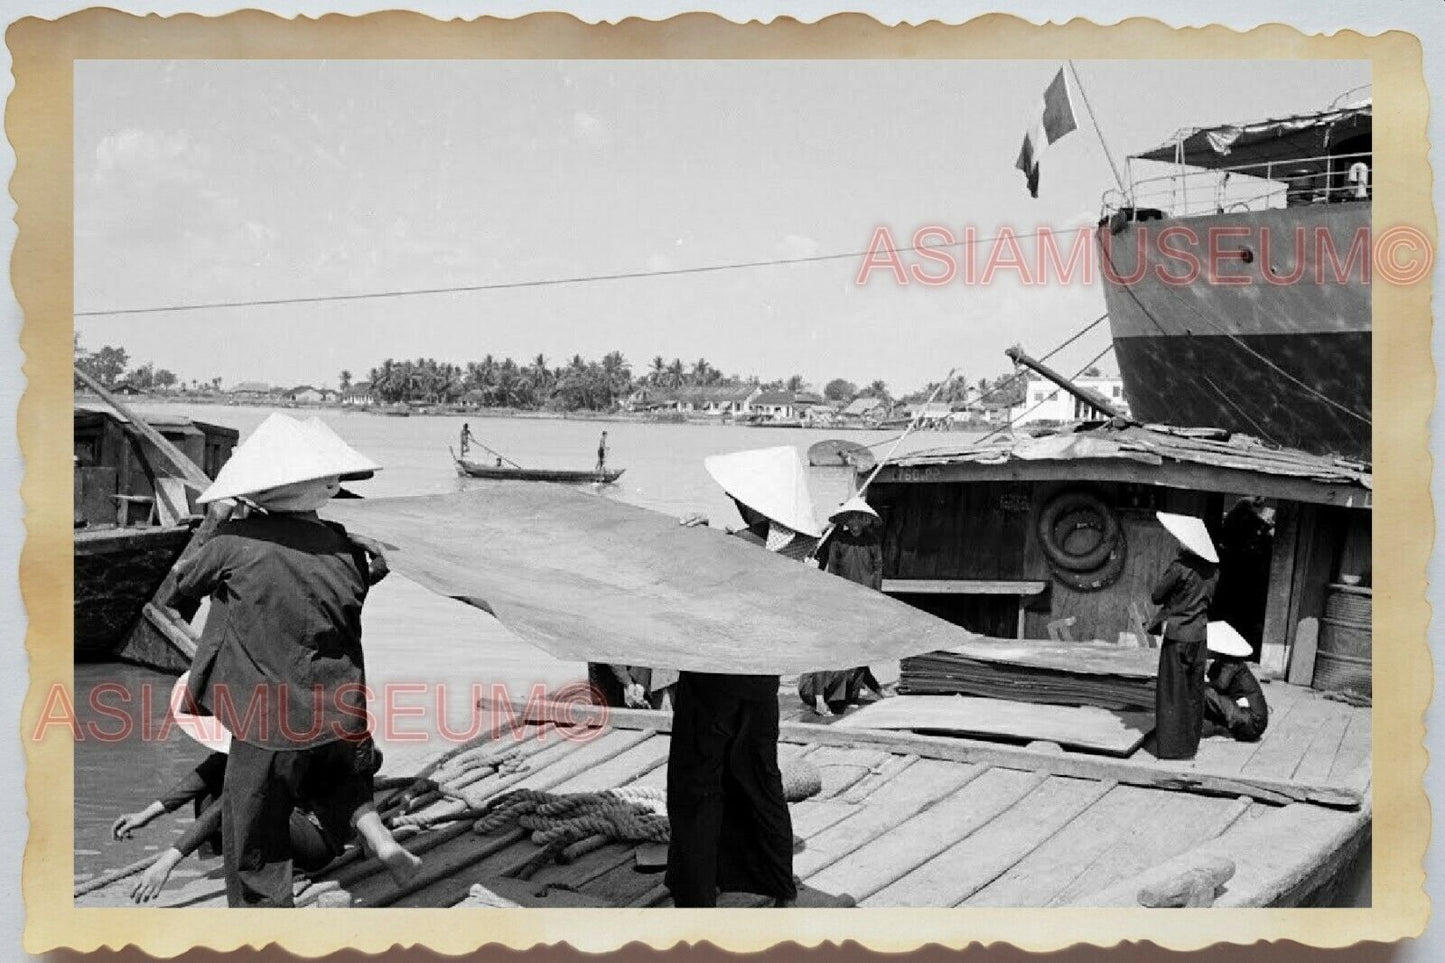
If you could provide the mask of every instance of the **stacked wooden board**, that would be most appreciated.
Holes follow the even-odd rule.
[[[1127,757],[1154,728],[1153,712],[1108,710],[1092,706],[1047,705],[969,696],[906,695],[874,703],[841,719],[836,726],[849,729],[911,730],[1014,740],[1018,742],[1050,742],[1079,750]]]
[[[1132,648],[1097,642],[1054,642],[1035,640],[1000,640],[980,638],[947,648],[902,660],[898,692],[915,695],[967,695],[1035,703],[1100,707],[1104,709],[1152,709],[1159,654],[1153,650]]]

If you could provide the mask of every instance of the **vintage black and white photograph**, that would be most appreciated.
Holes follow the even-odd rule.
[[[1115,49],[1077,60],[83,60],[74,65],[74,689],[47,695],[41,724],[74,732],[74,853],[75,907],[1211,908],[1372,906],[1372,285],[1417,283],[1430,237],[1372,221],[1374,104],[1370,61],[1125,59],[1148,51]]]

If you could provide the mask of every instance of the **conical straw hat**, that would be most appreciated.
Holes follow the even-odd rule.
[[[797,532],[816,538],[820,535],[802,461],[796,449],[789,445],[713,456],[704,459],[704,467],[729,496],[771,520]]]
[[[861,514],[870,517],[873,524],[882,521],[877,513],[866,501],[861,495],[856,495],[838,507],[829,517],[829,521],[836,524],[841,522],[842,518],[849,514]]]
[[[188,670],[176,680],[170,695],[169,704],[170,712],[176,726],[198,743],[214,752],[228,753],[232,735],[215,716],[197,716],[182,710],[189,701],[188,689],[189,675]]]
[[[355,465],[355,467],[337,472],[342,481],[357,480],[371,477],[378,467],[350,446],[327,424],[319,417],[313,415],[302,424],[315,433],[319,444],[335,447],[339,464]]]
[[[1156,511],[1156,516],[1160,522],[1180,543],[1187,550],[1211,563],[1218,563],[1219,559],[1215,548],[1204,522],[1197,517]]]
[[[196,499],[200,504],[252,494],[285,485],[332,476],[342,476],[378,470],[379,466],[349,446],[318,420],[316,424],[304,423],[279,413],[273,413],[235,450],[210,487]]]
[[[1252,647],[1231,624],[1221,621],[1210,621],[1207,625],[1207,647],[1210,652],[1226,656],[1247,657],[1252,654]]]

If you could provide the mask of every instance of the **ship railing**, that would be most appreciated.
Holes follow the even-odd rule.
[[[1372,152],[1366,152],[1308,156],[1214,168],[1205,168],[1170,165],[1167,173],[1136,177],[1136,165],[1157,169],[1166,162],[1129,158],[1129,187],[1125,190],[1111,189],[1103,197],[1103,215],[1107,217],[1122,212],[1128,217],[1194,217],[1319,204],[1369,201],[1372,194]]]

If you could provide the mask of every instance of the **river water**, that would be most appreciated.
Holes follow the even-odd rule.
[[[707,455],[778,445],[805,447],[825,438],[847,438],[886,453],[897,433],[566,419],[429,416],[389,417],[355,410],[291,411],[294,415],[318,414],[349,443],[385,467],[372,479],[347,485],[366,497],[447,493],[477,483],[457,477],[447,446],[455,446],[464,421],[480,441],[527,467],[592,468],[600,431],[609,432],[609,465],[627,469],[618,484],[600,489],[600,494],[676,516],[701,511],[715,527],[739,525],[735,508],[702,467]],[[386,758],[384,773],[413,773],[425,758],[441,750],[436,734],[440,722],[456,733],[490,720],[475,713],[472,685],[502,685],[523,697],[537,683],[551,688],[585,678],[585,665],[560,661],[518,640],[485,613],[434,595],[395,574],[373,589],[362,616],[369,684],[377,693],[391,692],[394,719],[394,731],[378,739]],[[117,742],[84,737],[75,745],[75,872],[78,881],[162,849],[186,828],[188,812],[163,817],[128,841],[111,841],[109,827],[117,815],[144,808],[205,754],[178,730],[157,739],[173,677],[124,664],[81,664],[75,668],[76,713],[82,725],[94,721],[105,732],[118,726],[91,702],[94,694],[113,711],[150,718],[150,737],[140,728]],[[243,439],[273,410],[260,407],[181,404],[139,406],[140,414],[179,414],[240,430]],[[900,451],[965,443],[972,435],[925,432],[906,438]],[[190,859],[176,869],[177,880],[203,869]],[[400,689],[399,685],[425,687],[425,691]],[[102,683],[119,688],[95,692]]]

